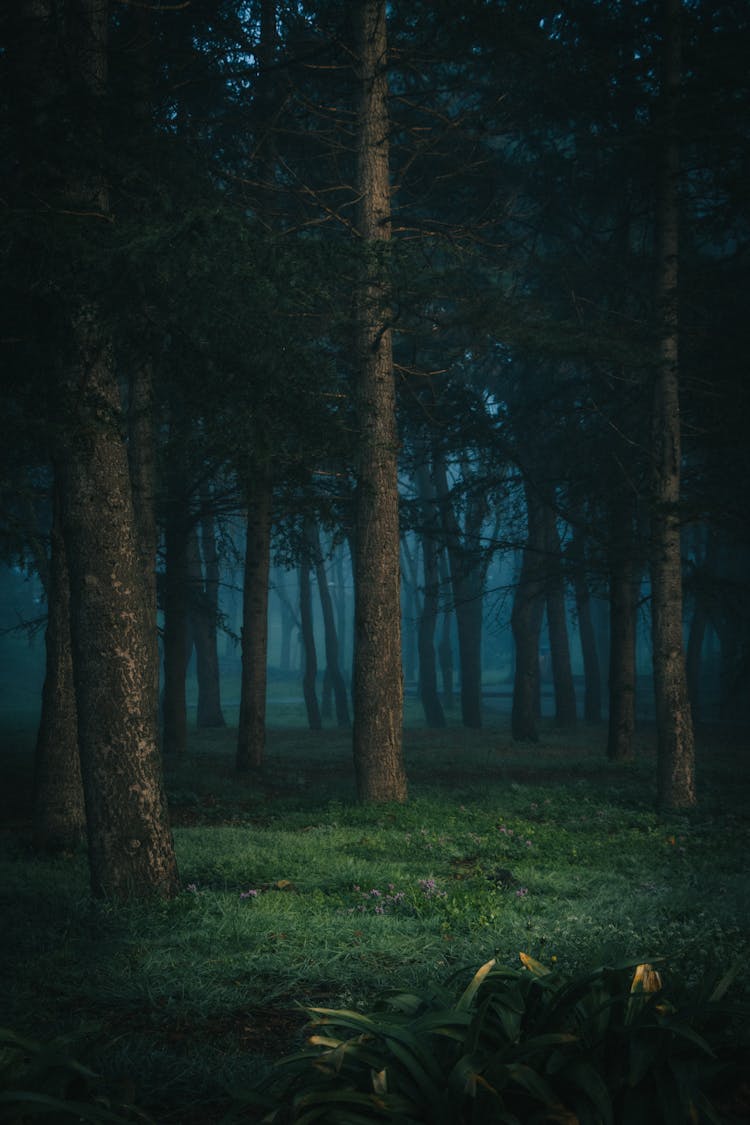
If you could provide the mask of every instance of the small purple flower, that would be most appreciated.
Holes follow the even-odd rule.
[[[528,888],[524,887],[520,887],[516,892],[516,897],[522,898],[528,895]]]
[[[372,889],[371,889],[369,893],[370,897],[380,897],[381,893],[378,889],[374,888]]]
[[[353,890],[357,892],[361,891],[360,890],[360,886],[355,884],[354,886],[353,884]]]
[[[532,847],[533,845],[532,841],[529,839],[526,840],[526,845],[524,845],[528,848]]]
[[[257,889],[248,889],[247,891],[241,892],[240,897],[241,900],[251,899],[257,897],[258,893],[259,893]]]
[[[197,884],[193,883],[189,883],[191,884],[186,885],[185,889],[187,893],[197,894],[198,892]]]

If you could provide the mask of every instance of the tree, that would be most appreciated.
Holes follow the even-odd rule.
[[[356,353],[355,396],[358,442],[355,548],[355,623],[353,748],[359,800],[380,802],[407,799],[407,783],[402,754],[403,683],[401,665],[397,444],[391,330],[387,291],[387,252],[391,224],[386,59],[386,0],[357,0],[354,11],[359,99],[357,118],[357,228],[362,250],[361,274],[356,291]]]
[[[157,701],[152,672],[155,623],[137,533],[120,395],[114,369],[111,342],[94,297],[83,293],[73,307],[69,322],[70,342],[69,361],[59,379],[57,406],[60,423],[54,458],[60,486],[62,530],[70,578],[71,642],[92,889],[95,894],[122,898],[149,894],[174,895],[178,882],[157,744]],[[105,0],[82,0],[67,30],[66,55],[71,67],[71,85],[83,104],[83,121],[100,142],[103,128],[102,107],[107,78],[107,36],[109,8]],[[108,213],[108,189],[95,167],[81,161],[66,172],[65,196],[69,209],[97,224]]]
[[[652,438],[651,576],[654,684],[658,743],[657,783],[659,805],[668,808],[690,807],[696,803],[693,729],[687,683],[683,642],[681,543],[680,524],[681,431],[679,397],[679,313],[678,300],[679,252],[680,158],[678,124],[681,78],[680,0],[663,0],[662,145],[656,220],[657,248],[657,297],[659,352],[653,391]]]
[[[48,618],[45,636],[46,663],[41,712],[35,752],[34,805],[33,839],[36,848],[49,850],[74,849],[85,836],[86,826],[84,800],[78,744],[78,726],[71,651],[69,577],[60,520],[59,499],[53,496],[53,522],[50,539],[50,555],[45,584],[48,609]]]

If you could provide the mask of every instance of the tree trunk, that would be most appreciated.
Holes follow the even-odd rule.
[[[175,894],[178,880],[163,786],[157,735],[157,703],[153,673],[153,638],[156,627],[136,526],[122,412],[110,344],[102,326],[99,310],[89,301],[81,300],[71,322],[76,356],[61,382],[60,441],[56,462],[60,474],[62,526],[70,578],[71,641],[92,890],[95,895],[118,897]],[[107,82],[106,40],[109,15],[107,0],[88,0],[77,5],[77,19],[68,26],[68,62],[83,97],[93,139],[101,129],[100,109]],[[78,167],[68,173],[70,204],[78,210],[108,211],[107,189],[96,173]]]
[[[78,731],[71,651],[69,579],[60,522],[58,488],[56,483],[54,488],[50,559],[46,584],[48,620],[45,638],[46,666],[40,721],[35,752],[33,840],[36,849],[49,851],[74,850],[86,834],[86,822],[78,743]]]
[[[340,670],[339,659],[339,646],[332,601],[328,584],[328,577],[322,554],[317,527],[312,519],[307,519],[305,525],[306,538],[314,564],[319,593],[324,629],[326,660],[326,675],[330,680],[335,703],[337,726],[342,729],[347,729],[351,726],[346,685]]]
[[[633,737],[635,729],[636,685],[636,633],[637,611],[635,572],[632,543],[634,537],[632,508],[629,502],[614,504],[611,521],[610,546],[610,611],[609,708],[607,757],[615,761],[628,761],[633,759]]]
[[[481,528],[486,512],[486,498],[472,499],[467,503],[463,535],[453,508],[444,460],[436,454],[433,461],[433,475],[448,555],[458,636],[460,674],[461,678],[460,694],[462,721],[465,726],[477,729],[482,727],[482,676],[481,661],[484,582],[487,562],[480,545]]]
[[[163,583],[163,602],[164,624],[163,643],[164,677],[162,702],[163,750],[166,755],[179,757],[187,754],[186,672],[192,646],[189,629],[188,577],[189,517],[184,489],[184,471],[181,465],[173,465],[169,474],[170,481],[165,514],[165,569]]]
[[[309,729],[320,731],[322,724],[316,690],[317,670],[317,658],[313,624],[311,589],[310,580],[310,565],[307,557],[303,556],[299,565],[299,584],[301,635],[303,650],[303,695],[307,712]]]
[[[241,645],[242,661],[240,712],[235,764],[238,772],[245,772],[262,764],[265,750],[268,641],[268,604],[271,544],[272,484],[269,474],[258,473],[247,489],[247,538],[243,590],[243,619]]]
[[[565,597],[565,586],[563,573],[560,540],[553,508],[548,504],[543,504],[543,516],[545,531],[546,559],[546,606],[556,710],[555,720],[557,726],[570,730],[576,726],[577,710],[575,689],[570,658]]]
[[[389,129],[387,102],[385,0],[356,0],[354,12],[360,97],[357,118],[357,230],[362,242],[362,273],[356,295],[356,359],[355,396],[358,442],[356,509],[354,707],[353,749],[358,793],[360,801],[404,801],[408,795],[402,748],[403,700],[400,624],[399,531],[395,397],[387,289],[387,250],[390,234]]]
[[[571,549],[571,559],[573,566],[573,580],[584,673],[584,717],[587,722],[597,723],[601,721],[602,694],[600,665],[591,607],[591,598],[585,568],[585,556],[582,533],[577,527],[573,534]]]
[[[681,463],[681,433],[679,399],[679,318],[678,314],[679,186],[680,171],[678,130],[681,72],[680,0],[663,0],[664,24],[663,115],[666,134],[663,143],[657,211],[657,303],[659,316],[660,350],[655,379],[652,422],[652,492],[651,563],[653,663],[657,735],[657,785],[659,806],[667,809],[689,807],[696,803],[693,723],[690,710],[683,646],[681,549],[679,511]]]
[[[427,466],[423,465],[416,470],[415,477],[421,504],[423,579],[424,596],[418,629],[419,679],[420,696],[427,726],[433,728],[443,728],[446,724],[445,717],[438,693],[435,645],[434,641],[439,607],[440,585],[438,562],[438,523],[434,489]]]
[[[452,621],[453,617],[452,600],[449,588],[450,580],[444,551],[440,548],[438,555],[439,580],[441,589],[442,621],[438,646],[438,657],[440,666],[442,689],[442,702],[445,710],[452,710],[455,705],[454,674],[452,635]]]
[[[219,568],[213,517],[210,508],[210,497],[204,488],[201,496],[202,510],[200,551],[196,529],[192,537],[190,557],[190,609],[191,629],[195,648],[198,691],[196,723],[198,728],[213,728],[226,726],[221,706],[220,672],[217,637],[219,614],[218,592],[219,588]]]
[[[528,527],[526,543],[523,550],[521,570],[515,593],[511,618],[511,627],[515,645],[515,668],[512,710],[512,737],[519,741],[538,741],[538,706],[540,673],[539,662],[539,640],[544,611],[545,586],[544,581],[544,550],[545,540],[543,519],[540,501],[526,482],[524,488],[526,498]]]

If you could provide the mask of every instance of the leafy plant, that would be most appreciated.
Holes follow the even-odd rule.
[[[725,1120],[710,1100],[713,1088],[739,1074],[739,1049],[730,1037],[746,1007],[725,1001],[734,975],[730,972],[714,988],[689,994],[678,985],[663,989],[660,974],[648,963],[600,967],[572,979],[521,953],[522,970],[505,969],[492,960],[483,965],[457,999],[439,987],[422,996],[396,992],[371,1013],[310,1007],[312,1027],[308,1050],[282,1061],[252,1101],[264,1107],[266,1124],[329,1125],[385,1121],[437,1125],[551,1123],[570,1125],[613,1125],[619,1123],[674,1125]]]
[[[72,1057],[64,1040],[42,1045],[6,1029],[0,1029],[0,1121],[20,1125],[40,1119],[62,1124],[87,1122],[96,1125],[121,1125],[135,1121],[147,1122],[147,1118],[129,1105],[114,1099],[104,1091],[101,1080],[93,1071]]]

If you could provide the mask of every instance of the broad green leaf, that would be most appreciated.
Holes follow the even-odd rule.
[[[104,1108],[93,1104],[57,1098],[47,1094],[30,1091],[11,1091],[0,1092],[0,1105],[11,1105],[14,1109],[22,1106],[39,1107],[46,1115],[53,1110],[68,1115],[72,1118],[97,1125],[125,1125],[126,1119]]]
[[[574,1062],[564,1070],[565,1078],[584,1092],[597,1111],[599,1120],[605,1125],[609,1125],[613,1120],[613,1109],[610,1094],[604,1080],[594,1066],[586,1062]]]
[[[711,993],[709,999],[709,1003],[715,1003],[721,1000],[725,995],[739,973],[742,966],[741,962],[737,960],[729,969],[719,981]]]

